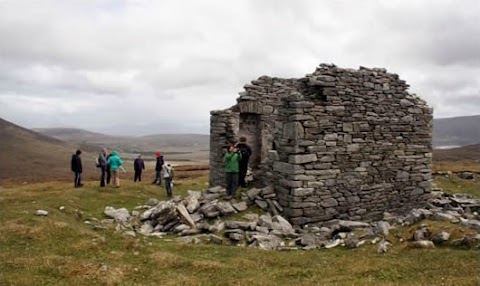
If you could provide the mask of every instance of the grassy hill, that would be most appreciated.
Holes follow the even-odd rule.
[[[448,149],[435,149],[433,152],[433,159],[436,161],[451,161],[474,160],[480,160],[480,144],[470,145],[456,148]]]
[[[480,115],[476,115],[474,116],[470,116],[447,118],[434,119],[433,130],[433,144],[435,147],[444,146],[462,146],[480,143]]]
[[[39,181],[63,179],[71,178],[70,165],[71,154],[76,150],[75,146],[19,126],[0,118],[0,180],[18,180]],[[94,173],[86,168],[85,172],[87,176]]]

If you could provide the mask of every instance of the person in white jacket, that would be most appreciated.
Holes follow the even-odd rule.
[[[164,177],[167,194],[168,197],[172,196],[172,181],[174,177],[174,168],[169,164],[168,164],[164,167],[163,172],[164,170]]]

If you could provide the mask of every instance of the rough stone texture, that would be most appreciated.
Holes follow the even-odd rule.
[[[245,90],[237,100],[237,104],[225,110],[211,112],[210,163],[210,186],[224,185],[223,154],[225,147],[245,135],[254,152],[250,160],[254,181],[259,187],[273,186],[283,215],[295,226],[334,219],[371,221],[381,219],[384,212],[399,213],[423,206],[430,193],[431,164],[432,111],[422,99],[408,92],[408,85],[395,74],[389,73],[384,69],[361,67],[357,70],[340,68],[333,65],[322,64],[313,73],[297,79],[283,79],[263,76],[244,86]],[[268,208],[267,203],[255,200],[264,209]]]

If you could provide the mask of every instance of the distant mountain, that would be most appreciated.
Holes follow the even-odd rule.
[[[470,116],[447,118],[434,119],[433,134],[433,142],[434,148],[450,146],[465,146],[480,143],[480,115],[476,115],[474,116]]]
[[[81,129],[69,128],[42,128],[37,130],[43,134],[51,136],[69,143],[89,152],[94,153],[98,152],[103,146],[110,150],[115,149],[127,155],[131,158],[139,153],[144,155],[144,159],[153,161],[155,152],[160,151],[169,161],[175,161],[192,162],[206,164],[209,158],[209,135],[201,134],[160,134],[144,136],[114,136],[97,133]]]
[[[472,160],[480,160],[480,144],[470,145],[456,148],[448,149],[435,149],[433,152],[433,159],[436,161],[449,161]]]
[[[70,162],[71,156],[76,149],[74,146],[59,140],[33,131],[14,124],[0,118],[0,180],[26,180],[43,181],[47,179],[65,179],[71,177],[70,166]],[[90,174],[89,168],[85,168],[86,175]]]
[[[79,142],[83,140],[104,140],[111,139],[113,136],[93,132],[82,129],[76,128],[33,128],[32,130],[43,134],[52,137],[56,138],[63,141],[72,142]]]

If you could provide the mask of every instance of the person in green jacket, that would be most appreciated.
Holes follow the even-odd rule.
[[[224,157],[225,168],[226,174],[226,189],[228,197],[235,197],[235,193],[238,186],[239,172],[239,163],[241,159],[241,155],[235,145],[231,145],[228,150]]]
[[[122,161],[118,155],[116,154],[118,154],[116,150],[113,150],[110,157],[108,158],[107,163],[110,167],[112,174],[114,187],[118,188],[120,185],[119,171],[120,169],[124,170],[122,166]]]

